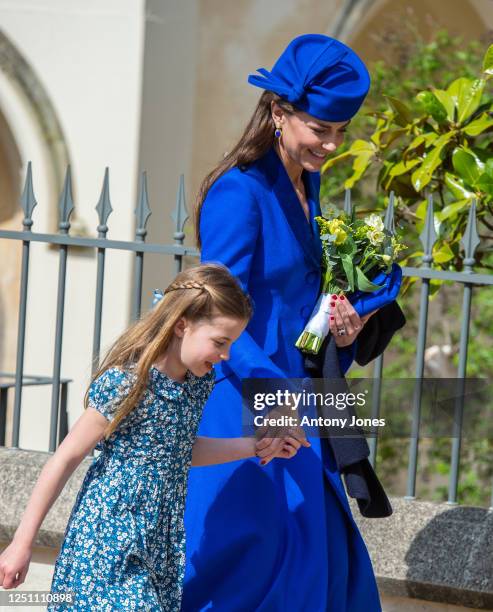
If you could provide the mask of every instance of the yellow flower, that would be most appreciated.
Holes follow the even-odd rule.
[[[342,224],[343,226],[343,222],[340,218],[336,218],[329,221],[328,226],[329,232],[332,234],[336,234],[336,233],[339,229]]]
[[[348,236],[346,231],[342,229],[344,222],[340,219],[336,218],[329,221],[327,225],[329,233],[336,237],[334,243],[337,245],[343,244]]]
[[[335,232],[336,237],[335,242],[336,246],[344,243],[347,237],[347,233],[344,230],[340,229]]]

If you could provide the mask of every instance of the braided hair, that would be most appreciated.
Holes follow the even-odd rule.
[[[111,347],[94,376],[93,381],[109,368],[116,367],[126,370],[131,369],[136,379],[129,394],[121,402],[116,411],[115,416],[106,429],[105,436],[109,437],[122,421],[137,405],[148,383],[149,372],[153,364],[166,350],[175,336],[175,326],[182,317],[190,322],[208,320],[221,315],[247,322],[252,317],[252,301],[226,267],[220,264],[202,264],[181,272],[167,288],[158,304],[122,334]],[[85,399],[85,407],[88,405],[88,389]]]

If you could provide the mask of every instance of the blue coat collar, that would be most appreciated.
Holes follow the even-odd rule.
[[[319,269],[321,265],[322,246],[319,236],[319,229],[314,217],[320,215],[319,194],[320,177],[318,173],[310,173],[303,170],[303,177],[310,213],[310,225],[307,221],[293,185],[281,160],[273,147],[257,162],[262,167],[276,197],[293,232],[301,246],[309,262]]]

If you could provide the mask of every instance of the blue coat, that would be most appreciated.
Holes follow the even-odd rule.
[[[302,448],[292,460],[276,459],[264,468],[254,459],[191,470],[186,511],[187,545],[187,565],[182,610],[186,612],[209,609],[219,612],[326,612],[376,612],[381,609],[374,576],[367,550],[352,516],[342,482],[326,439],[311,438],[311,448]],[[233,168],[215,182],[205,200],[201,214],[202,261],[221,261],[237,276],[254,301],[255,313],[246,330],[232,347],[229,361],[217,366],[217,384],[204,410],[199,434],[214,437],[242,436],[241,378],[261,378],[306,377],[302,355],[294,343],[306,323],[319,295],[321,247],[314,217],[320,213],[319,200],[320,177],[318,173],[303,173],[311,217],[308,223],[290,180],[276,152],[272,148],[266,155],[245,169]],[[352,361],[353,348],[338,351],[342,368],[345,372]]]

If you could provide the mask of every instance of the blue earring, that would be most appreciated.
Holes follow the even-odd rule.
[[[274,134],[276,138],[280,138],[282,134],[282,129],[278,127],[276,127]]]

